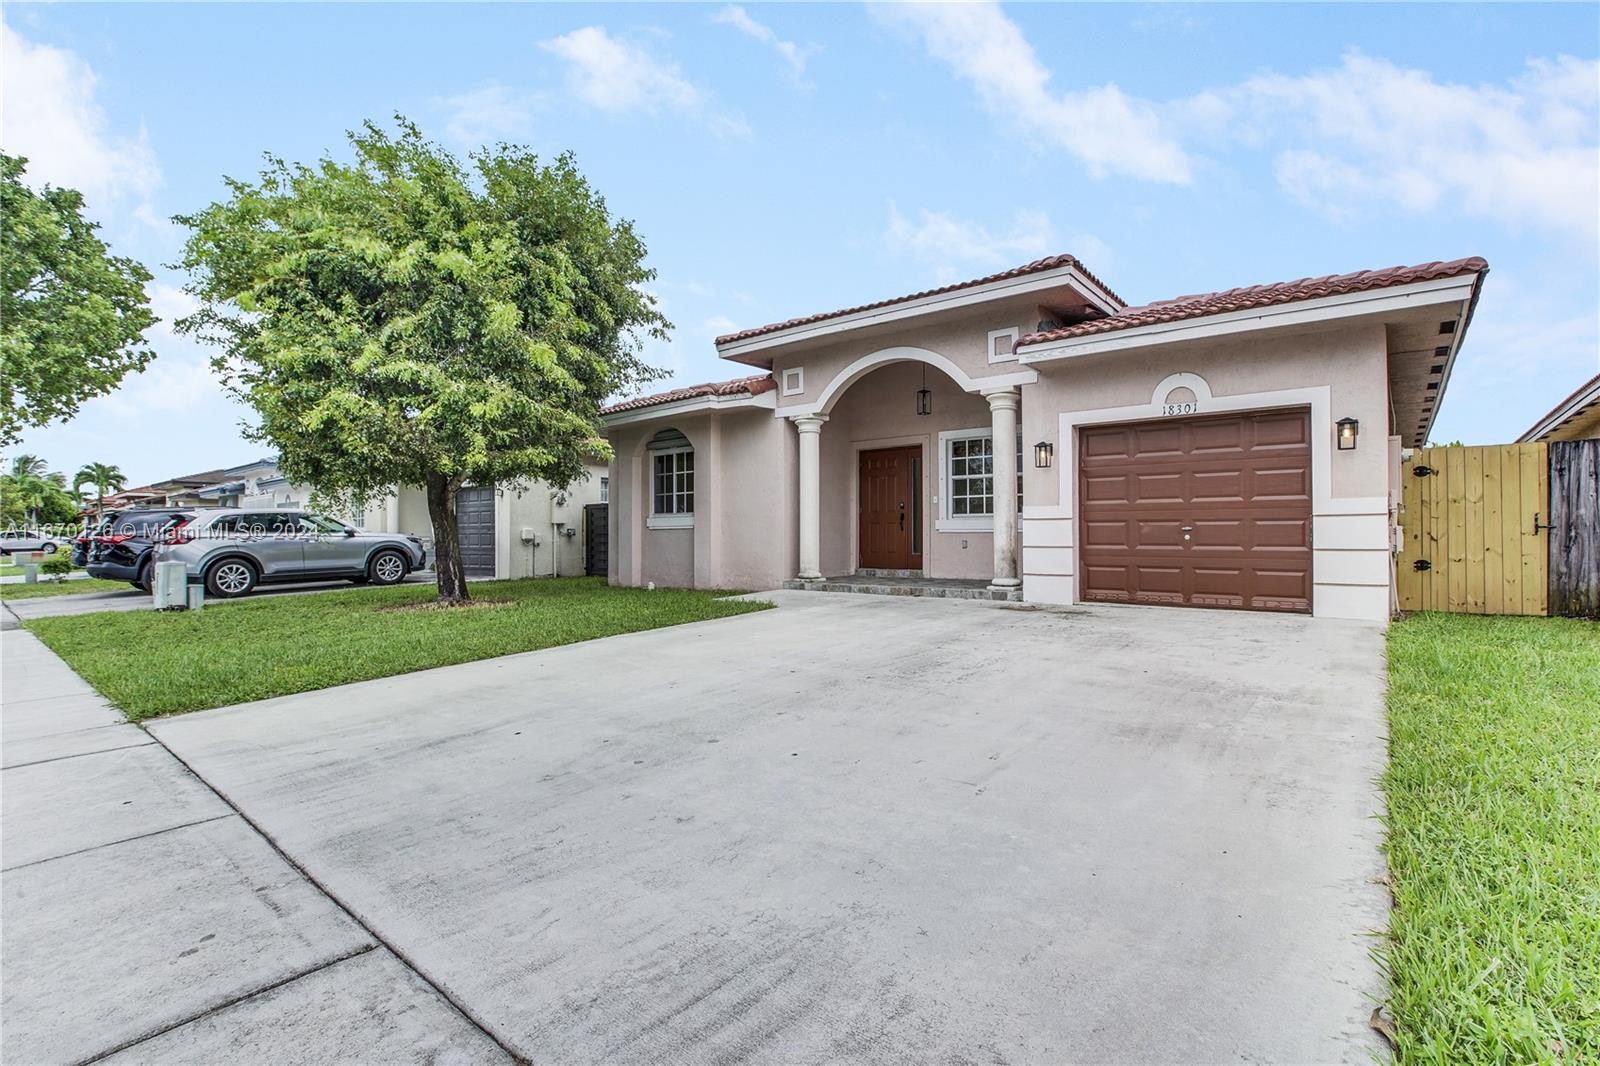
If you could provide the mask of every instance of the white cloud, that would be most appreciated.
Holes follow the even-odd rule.
[[[1300,76],[1264,75],[1203,97],[1212,124],[1224,122],[1243,138],[1276,147],[1275,172],[1281,188],[1298,201],[1341,219],[1361,217],[1391,205],[1412,214],[1451,209],[1518,228],[1530,225],[1574,234],[1592,242],[1600,228],[1600,62],[1565,58],[1531,61],[1524,74],[1500,86],[1440,82],[1430,74],[1351,51],[1336,68]]]
[[[6,25],[0,25],[0,55],[3,59],[3,126],[0,130],[0,142],[8,153],[28,157],[27,180],[34,185],[49,184],[79,189],[93,213],[102,215],[122,198],[149,199],[160,182],[160,170],[143,128],[133,137],[112,134],[97,98],[97,78],[90,66],[73,52],[27,41]]]
[[[568,91],[592,107],[612,114],[672,112],[696,118],[720,136],[746,136],[750,131],[740,119],[717,112],[707,94],[684,77],[676,64],[658,59],[639,46],[611,36],[601,27],[591,25],[540,43],[542,48],[566,61]]]
[[[95,401],[105,413],[124,419],[141,419],[154,412],[191,413],[203,406],[225,401],[222,385],[210,366],[212,348],[187,337],[178,335],[173,328],[175,320],[199,310],[198,301],[179,287],[155,281],[149,287],[151,310],[162,320],[146,332],[146,338],[157,356],[143,372],[126,377],[117,390]]]
[[[1044,212],[1029,210],[1016,210],[1008,227],[998,231],[976,222],[958,218],[947,212],[921,210],[914,221],[905,216],[892,201],[884,240],[892,247],[927,261],[941,282],[955,281],[983,268],[1013,266],[1024,261],[1042,257],[1058,251],[1054,226]]]
[[[1025,133],[1081,158],[1095,177],[1118,174],[1154,181],[1187,184],[1192,178],[1191,161],[1175,137],[1163,129],[1158,110],[1148,102],[1129,96],[1114,84],[1058,93],[1050,86],[1051,76],[1019,29],[994,3],[962,4],[878,4],[873,9],[883,21],[913,30],[928,52],[974,86],[985,106],[994,114],[1021,127]]]
[[[530,132],[537,101],[534,97],[499,84],[490,84],[469,91],[435,99],[432,106],[445,115],[445,134],[452,141],[477,146],[500,140],[525,136]]]
[[[1524,73],[1501,84],[1473,85],[1440,81],[1431,74],[1351,51],[1336,68],[1299,75],[1270,73],[1166,103],[1129,95],[1115,85],[1054,91],[1050,74],[1018,27],[992,2],[973,4],[885,4],[874,9],[883,21],[913,30],[927,51],[971,84],[989,111],[1045,144],[1073,153],[1097,176],[1119,174],[1158,182],[1189,183],[1200,161],[1185,144],[1260,148],[1271,153],[1276,181],[1288,196],[1337,220],[1352,221],[1395,210],[1414,214],[1448,212],[1494,220],[1514,230],[1531,226],[1572,236],[1592,247],[1600,229],[1600,61],[1563,57],[1530,60]]]
[[[781,39],[770,27],[754,19],[740,5],[729,5],[714,14],[711,21],[732,26],[753,39],[774,49],[785,61],[794,77],[799,78],[804,75],[810,49],[795,42]]]

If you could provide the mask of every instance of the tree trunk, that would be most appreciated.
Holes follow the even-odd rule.
[[[460,547],[454,496],[456,487],[452,480],[442,475],[430,474],[427,479],[426,490],[429,511],[435,538],[435,566],[438,597],[440,602],[463,603],[470,599]]]

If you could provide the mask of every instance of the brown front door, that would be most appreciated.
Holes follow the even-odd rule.
[[[1081,587],[1083,600],[1306,612],[1311,608],[1311,455],[1308,412],[1297,409],[1086,428],[1080,434]]]
[[[922,453],[919,445],[861,452],[859,478],[859,550],[861,567],[879,569],[921,569],[921,506],[920,502]]]

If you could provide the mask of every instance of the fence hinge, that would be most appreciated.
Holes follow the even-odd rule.
[[[1431,562],[1426,559],[1418,559],[1413,562],[1413,569],[1418,572],[1431,570]]]
[[[1412,467],[1412,474],[1416,477],[1424,477],[1432,475],[1436,473],[1435,469],[1429,466],[1420,464]]]

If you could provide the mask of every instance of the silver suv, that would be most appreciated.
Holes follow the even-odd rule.
[[[421,539],[407,535],[367,533],[325,516],[292,511],[219,509],[198,511],[192,520],[167,531],[154,556],[157,562],[175,561],[185,563],[190,583],[204,582],[209,595],[231,598],[247,594],[259,584],[340,579],[383,585],[399,584],[410,572],[425,568],[426,556]]]

